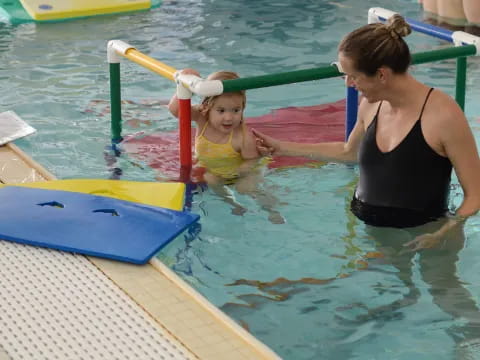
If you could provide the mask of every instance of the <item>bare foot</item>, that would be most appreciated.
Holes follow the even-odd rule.
[[[271,223],[276,224],[282,224],[286,223],[286,221],[285,219],[279,212],[275,211],[271,211],[269,214],[268,219]]]
[[[235,215],[243,216],[247,211],[247,209],[241,206],[236,206],[232,208],[231,213]]]

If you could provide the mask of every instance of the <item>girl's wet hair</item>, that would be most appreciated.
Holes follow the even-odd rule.
[[[395,14],[384,24],[380,23],[372,23],[359,28],[353,31],[343,38],[337,50],[347,57],[353,60],[355,68],[369,76],[373,76],[381,66],[386,66],[392,69],[394,73],[401,74],[406,72],[411,62],[411,56],[409,48],[403,38],[411,33],[411,27],[402,16]]]
[[[211,74],[207,77],[207,80],[232,80],[240,78],[237,73],[230,71],[218,71]],[[216,99],[223,94],[219,95],[206,97],[202,100],[202,111],[206,116],[210,110],[213,106]],[[226,94],[236,94],[242,96],[243,102],[243,110],[246,105],[246,94],[244,90],[240,91],[225,93]]]

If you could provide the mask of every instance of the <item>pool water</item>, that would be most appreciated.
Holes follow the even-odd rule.
[[[398,254],[398,245],[412,238],[413,234],[404,230],[376,232],[359,222],[349,211],[349,204],[358,174],[356,167],[329,163],[321,167],[271,170],[267,173],[263,189],[278,199],[277,209],[288,221],[283,226],[270,223],[264,210],[248,196],[234,195],[249,211],[243,216],[231,215],[229,207],[209,190],[193,189],[192,210],[202,216],[200,224],[171,243],[157,256],[194,287],[285,359],[442,359],[473,358],[470,353],[480,353],[478,318],[480,255],[480,221],[478,216],[471,218],[465,229],[466,245],[460,252],[448,251],[420,255]],[[13,110],[39,131],[17,143],[58,178],[109,178],[112,174],[104,155],[104,148],[109,142],[109,86],[106,44],[109,39],[122,39],[143,52],[176,68],[194,67],[204,75],[219,69],[233,69],[245,77],[327,65],[336,59],[336,46],[343,35],[366,22],[368,4],[355,0],[325,1],[321,0],[236,2],[229,0],[192,0],[188,1],[165,1],[160,8],[143,13],[92,18],[55,24],[0,25],[0,99],[3,111]],[[124,107],[125,132],[161,132],[176,130],[177,122],[163,106],[174,90],[174,84],[126,61],[122,65],[122,97],[130,101]],[[346,93],[341,79],[324,80],[249,91],[246,116],[259,116],[281,107],[311,105],[339,100]],[[414,67],[413,71],[418,78],[453,95],[455,82],[455,61],[442,62]],[[479,60],[471,58],[468,64],[466,112],[478,142],[480,138],[479,113]],[[157,175],[154,170],[124,154],[118,161],[123,179],[153,181]],[[381,0],[376,5],[397,11],[420,20],[421,12],[417,0]],[[415,33],[407,38],[414,52],[423,51],[450,45]],[[455,183],[452,187],[452,207],[461,200],[461,191]]]

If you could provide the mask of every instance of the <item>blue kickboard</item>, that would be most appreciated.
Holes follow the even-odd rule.
[[[0,239],[37,246],[101,257],[138,264],[144,264],[159,250],[192,224],[199,220],[199,216],[188,212],[183,212],[111,198],[81,193],[10,186],[0,188]]]

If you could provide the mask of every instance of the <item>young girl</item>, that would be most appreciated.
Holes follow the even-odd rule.
[[[243,113],[246,103],[245,91],[238,91],[204,98],[200,105],[193,105],[191,111],[191,119],[197,123],[197,135],[195,139],[195,154],[198,161],[197,165],[206,169],[204,178],[211,188],[233,206],[232,213],[242,215],[246,210],[236,201],[226,185],[235,185],[236,190],[240,193],[247,194],[258,200],[263,209],[269,213],[269,220],[274,223],[285,223],[283,217],[272,208],[276,200],[260,190],[257,185],[262,179],[261,169],[263,164],[256,147],[255,139],[244,123]],[[229,80],[238,78],[237,73],[226,71],[219,71],[208,76],[206,80]],[[178,117],[178,100],[175,94],[170,100],[169,109],[174,116]],[[200,76],[198,72],[192,69],[184,69],[182,73]]]

